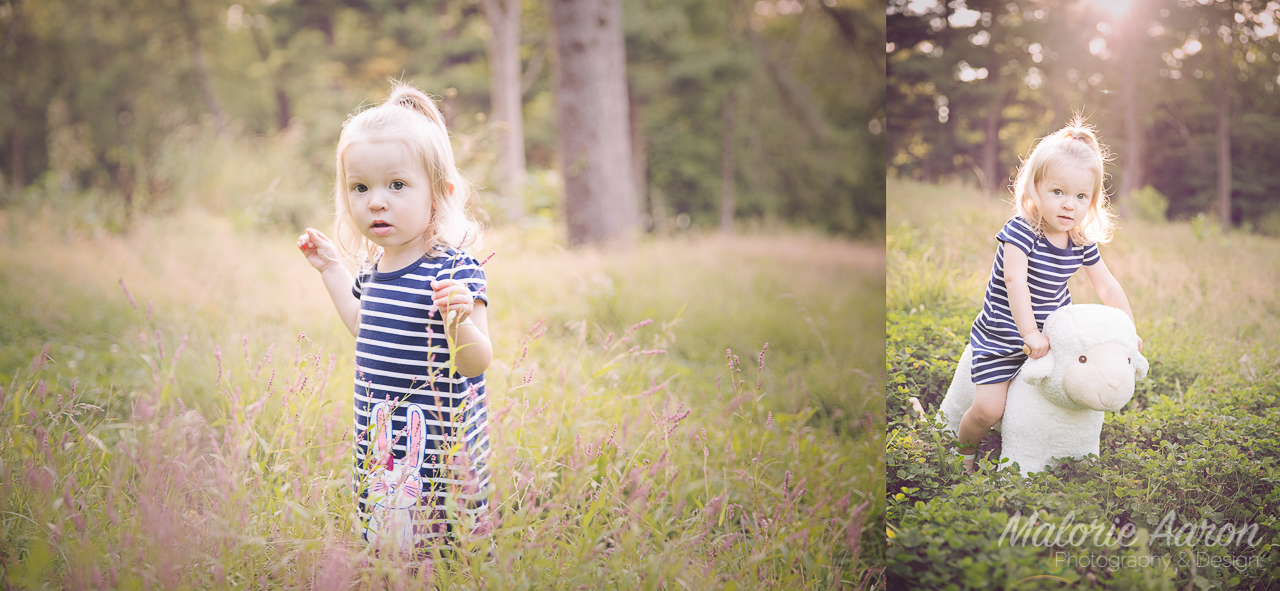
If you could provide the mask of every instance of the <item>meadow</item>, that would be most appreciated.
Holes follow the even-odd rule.
[[[1101,454],[1025,478],[999,463],[999,434],[993,433],[982,442],[979,472],[968,476],[934,417],[968,337],[994,257],[994,235],[1010,214],[1007,204],[964,186],[940,186],[893,180],[888,184],[887,369],[887,581],[890,588],[1125,589],[1272,589],[1280,582],[1280,465],[1280,442],[1275,427],[1280,421],[1280,289],[1280,240],[1223,230],[1204,217],[1174,223],[1139,214],[1122,222],[1114,240],[1102,249],[1103,259],[1127,292],[1152,370],[1123,410],[1107,415],[1101,438]],[[1044,534],[1082,525],[1099,536],[1014,541],[1012,530]],[[1082,272],[1069,284],[1076,303],[1100,303]],[[910,396],[922,402],[926,416],[920,419],[911,409]],[[1233,534],[1256,525],[1247,540]],[[1116,532],[1130,531],[1123,544],[1116,543]]]
[[[411,588],[520,589],[575,588],[877,589],[884,558],[884,248],[781,229],[727,237],[693,232],[641,240],[628,249],[565,249],[556,223],[541,219],[492,229],[478,259],[496,252],[487,269],[495,359],[486,374],[492,418],[494,536],[410,557],[377,552],[359,540],[351,473],[351,387],[354,343],[336,317],[318,276],[293,248],[300,220],[327,228],[325,215],[299,206],[290,220],[252,215],[254,202],[220,209],[195,196],[190,203],[133,219],[126,232],[104,230],[87,209],[31,206],[0,211],[0,560],[10,588],[125,589],[266,588],[295,589]]]

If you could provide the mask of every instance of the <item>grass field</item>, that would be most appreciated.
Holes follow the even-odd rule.
[[[496,534],[490,543],[459,542],[458,552],[402,557],[376,553],[358,540],[350,462],[353,341],[337,319],[319,278],[292,247],[296,232],[269,230],[191,208],[137,221],[124,237],[71,224],[53,213],[0,212],[0,565],[13,588],[419,588],[428,580],[441,589],[644,588],[870,588],[878,586],[883,547],[884,488],[884,249],[796,233],[728,237],[691,235],[642,242],[627,251],[564,250],[551,226],[493,231],[480,254],[498,253],[487,266],[495,360],[487,372],[493,423]]]
[[[888,190],[887,365],[887,475],[889,546],[886,566],[889,585],[928,588],[1038,588],[1268,589],[1280,582],[1280,490],[1280,439],[1275,435],[1280,397],[1280,241],[1236,232],[1226,233],[1202,221],[1157,223],[1126,220],[1101,256],[1128,294],[1152,369],[1125,410],[1106,416],[1100,456],[1026,478],[987,462],[977,475],[966,476],[948,442],[938,435],[936,424],[911,418],[907,397],[918,397],[931,417],[945,393],[981,302],[994,255],[994,235],[1009,215],[1008,205],[968,188],[890,181]],[[1016,545],[1000,537],[1015,516],[1039,518],[1036,526],[1097,523],[1142,533],[1130,544]],[[1219,543],[1228,523],[1233,528],[1257,525],[1256,543]],[[1082,272],[1069,284],[1076,303],[1100,303]],[[992,461],[999,458],[999,435],[991,434],[981,449]],[[1161,521],[1172,510],[1175,538],[1162,536]]]

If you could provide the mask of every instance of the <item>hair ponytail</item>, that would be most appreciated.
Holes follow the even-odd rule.
[[[1083,142],[1097,155],[1101,162],[1111,161],[1111,156],[1098,140],[1095,128],[1084,120],[1083,116],[1076,114],[1065,127],[1051,136]]]
[[[443,130],[447,129],[441,111],[434,100],[422,91],[411,85],[400,82],[395,82],[386,103],[400,106],[425,116]]]

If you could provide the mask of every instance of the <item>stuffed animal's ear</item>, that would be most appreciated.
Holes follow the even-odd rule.
[[[1054,353],[1051,349],[1046,355],[1038,359],[1033,359],[1029,358],[1023,365],[1020,372],[1028,383],[1038,385],[1052,375],[1054,366]]]
[[[1146,378],[1149,368],[1149,361],[1140,353],[1135,353],[1132,362],[1135,372],[1135,380],[1140,381]]]

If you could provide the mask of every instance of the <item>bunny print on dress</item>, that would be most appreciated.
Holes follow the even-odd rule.
[[[388,402],[380,402],[374,406],[372,414],[375,420],[371,452],[374,463],[369,472],[368,502],[372,507],[372,514],[366,530],[366,540],[407,551],[415,547],[413,511],[417,509],[423,490],[420,467],[424,457],[425,425],[422,409],[410,404],[406,414],[408,424],[394,439],[391,419],[392,409]],[[404,460],[396,460],[393,451],[394,443],[405,442]]]

